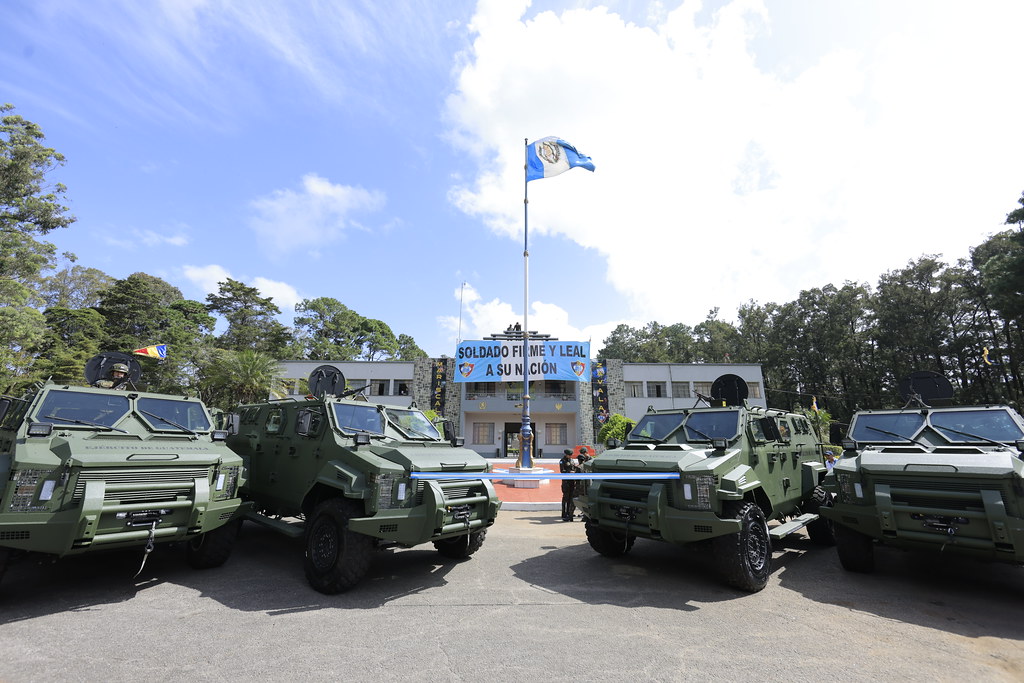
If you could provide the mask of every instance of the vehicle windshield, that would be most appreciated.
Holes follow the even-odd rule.
[[[400,409],[388,408],[386,411],[389,419],[408,435],[436,440],[441,438],[440,434],[427,417],[418,410],[410,409]]]
[[[724,438],[731,439],[737,436],[739,429],[739,410],[723,410],[691,413],[687,419],[684,428],[687,441],[706,441],[716,438]]]
[[[904,413],[891,413],[863,414],[857,415],[850,436],[853,440],[868,442],[906,442],[911,440],[924,424],[925,417],[919,412],[908,412]]]
[[[1006,409],[995,410],[991,409],[976,409],[934,412],[929,415],[930,422],[943,437],[954,443],[976,443],[989,441],[1012,442],[1024,438],[1024,433]]]
[[[129,412],[129,401],[127,396],[107,393],[93,393],[59,390],[54,390],[49,392],[43,400],[33,419],[38,422],[46,422],[63,427],[75,426],[98,427],[111,427]]]
[[[137,407],[143,418],[154,430],[169,431],[183,430],[190,431],[204,431],[209,430],[211,425],[208,417],[202,405],[196,402],[170,399],[152,398],[145,397],[138,399]]]
[[[627,438],[629,441],[652,440],[662,440],[676,429],[682,422],[684,415],[680,413],[672,413],[668,414],[648,414],[644,416],[629,434]]]
[[[381,415],[373,405],[360,405],[348,403],[335,403],[333,407],[338,427],[344,430],[365,432],[373,434],[383,434]]]

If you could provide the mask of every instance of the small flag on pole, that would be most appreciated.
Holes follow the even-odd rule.
[[[167,350],[167,346],[163,344],[158,345],[154,345],[134,350],[133,353],[139,355],[162,359],[166,358]]]
[[[552,177],[578,166],[593,172],[595,167],[590,157],[581,154],[570,144],[554,136],[550,136],[529,144],[527,151],[527,171],[526,178],[527,182],[537,179]]]
[[[818,412],[818,408],[816,398],[816,396],[812,396],[811,409],[814,412]]]

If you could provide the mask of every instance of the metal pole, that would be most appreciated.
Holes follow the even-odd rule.
[[[528,285],[528,178],[527,174],[528,158],[528,139],[524,139],[524,285],[524,315],[523,338],[523,406],[521,432],[521,464],[523,468],[532,468],[532,448],[533,436],[530,421],[529,370],[529,348],[528,315],[529,304]]]

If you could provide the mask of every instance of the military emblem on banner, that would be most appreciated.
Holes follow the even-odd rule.
[[[464,363],[459,366],[460,375],[461,373],[463,377],[469,377],[472,373],[476,365],[472,363]]]
[[[584,362],[575,361],[570,364],[572,371],[579,377],[581,378],[586,366]]]

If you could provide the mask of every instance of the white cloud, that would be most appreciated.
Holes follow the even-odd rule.
[[[278,190],[251,203],[256,213],[249,221],[250,228],[256,233],[261,245],[269,255],[281,255],[301,248],[323,245],[336,240],[348,229],[362,229],[352,217],[361,213],[379,211],[387,200],[382,192],[335,184],[311,172],[303,177],[301,188]]]
[[[523,319],[521,309],[517,311],[508,303],[495,299],[484,301],[474,287],[467,284],[464,288],[460,286],[454,292],[455,301],[462,299],[462,316],[442,316],[438,318],[439,325],[450,332],[449,342],[453,345],[457,340],[478,339],[503,331]],[[635,320],[610,321],[580,328],[571,324],[566,310],[556,304],[533,301],[528,322],[529,328],[564,341],[590,341],[592,357],[603,347],[603,342],[615,327],[620,324],[639,326],[645,323]]]
[[[231,278],[230,272],[222,266],[214,264],[203,266],[183,265],[182,270],[184,277],[202,292],[202,299],[206,294],[217,293],[219,290],[219,283]]]
[[[200,297],[204,301],[207,294],[215,294],[219,292],[219,284],[230,278],[242,282],[248,286],[256,288],[262,297],[271,297],[274,303],[281,311],[280,320],[287,325],[292,325],[295,305],[305,298],[290,284],[260,276],[250,277],[242,276],[236,277],[221,265],[212,264],[203,266],[186,265],[182,267],[182,275],[202,293]]]
[[[694,1],[673,8],[653,7],[645,28],[601,7],[529,14],[528,1],[482,0],[470,25],[476,36],[447,105],[451,142],[478,156],[481,168],[473,182],[451,188],[451,202],[498,233],[518,237],[522,218],[514,200],[522,191],[522,137],[561,136],[595,159],[597,173],[574,171],[529,185],[531,232],[560,234],[605,256],[610,284],[629,298],[636,319],[697,324],[716,306],[727,319],[746,300],[789,302],[803,289],[851,280],[875,284],[878,275],[925,254],[939,253],[952,262],[997,229],[1021,190],[1018,161],[1024,154],[1024,138],[1018,135],[1024,92],[1014,86],[1020,61],[1016,32],[1024,20],[1024,3],[987,3],[966,14],[958,3],[929,3],[927,12],[894,12],[857,29],[829,22],[843,3],[825,3],[814,24],[795,30],[779,6],[752,0],[735,0],[708,14]],[[513,320],[508,303],[475,303],[474,314],[494,332]],[[537,328],[554,333],[561,313],[535,301]],[[773,44],[773,30],[788,38]],[[783,60],[791,52],[805,59]]]

